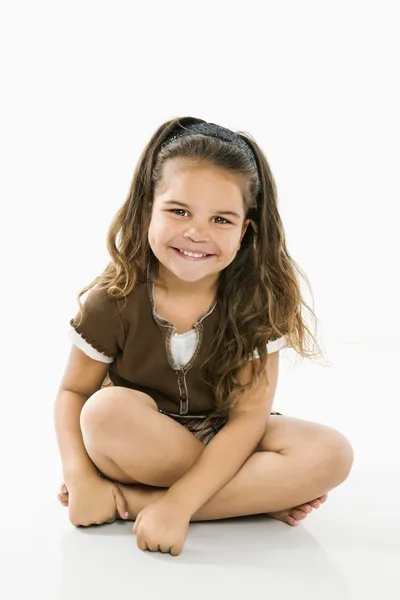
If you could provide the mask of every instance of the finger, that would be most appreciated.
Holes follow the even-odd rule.
[[[160,551],[160,545],[153,542],[148,541],[146,544],[149,551],[154,552]]]
[[[175,546],[171,546],[170,549],[169,553],[173,556],[177,556],[181,553],[182,549],[182,545],[173,545]]]
[[[137,536],[137,544],[140,549],[144,551],[148,550],[148,547],[146,542],[142,536]]]
[[[118,512],[122,519],[125,519],[129,517],[128,511],[127,502],[124,496],[120,490],[116,485],[114,489],[113,487],[113,492],[116,505]]]

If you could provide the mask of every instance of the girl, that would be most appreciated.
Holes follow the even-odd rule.
[[[112,259],[102,274],[78,294],[79,313],[70,322],[71,353],[55,401],[55,423],[65,482],[58,497],[75,526],[108,523],[118,518],[131,518],[139,549],[180,554],[190,522],[262,513],[294,525],[327,498],[326,493],[347,479],[353,460],[352,447],[343,435],[329,427],[284,416],[271,411],[277,386],[280,349],[292,346],[303,358],[319,355],[306,350],[306,334],[316,341],[302,319],[301,306],[309,307],[301,297],[296,265],[287,252],[274,179],[262,150],[251,137],[199,119],[187,117],[167,121],[154,133],[138,162],[127,199],[115,217],[108,235],[108,249]],[[80,296],[91,290],[82,307]]]

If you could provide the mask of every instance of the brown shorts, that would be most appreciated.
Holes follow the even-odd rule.
[[[215,417],[206,424],[204,417],[188,417],[175,415],[159,409],[160,412],[172,418],[185,427],[201,442],[206,445],[210,442],[215,435],[220,431],[227,421],[227,417]],[[283,416],[278,412],[271,412],[271,415],[278,415]]]

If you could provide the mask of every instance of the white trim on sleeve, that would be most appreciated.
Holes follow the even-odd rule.
[[[267,344],[267,350],[268,354],[270,354],[280,350],[286,347],[287,347],[287,341],[285,336],[282,336],[276,340],[270,341]],[[258,359],[259,359],[259,354],[257,350],[257,349],[252,353],[254,354],[249,356],[249,360]]]
[[[273,341],[269,341],[267,344],[267,349],[268,353],[272,353],[276,351],[278,351],[287,347],[287,340],[285,336],[283,336]]]
[[[112,363],[115,359],[105,355],[94,348],[73,328],[71,327],[68,333],[68,337],[72,342],[76,346],[83,351],[86,355],[95,360],[105,363]]]

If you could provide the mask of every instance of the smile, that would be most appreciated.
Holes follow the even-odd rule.
[[[173,248],[173,249],[180,257],[186,259],[184,260],[200,261],[208,259],[212,257],[214,255],[210,254],[202,253],[198,253],[186,251],[182,249]]]

